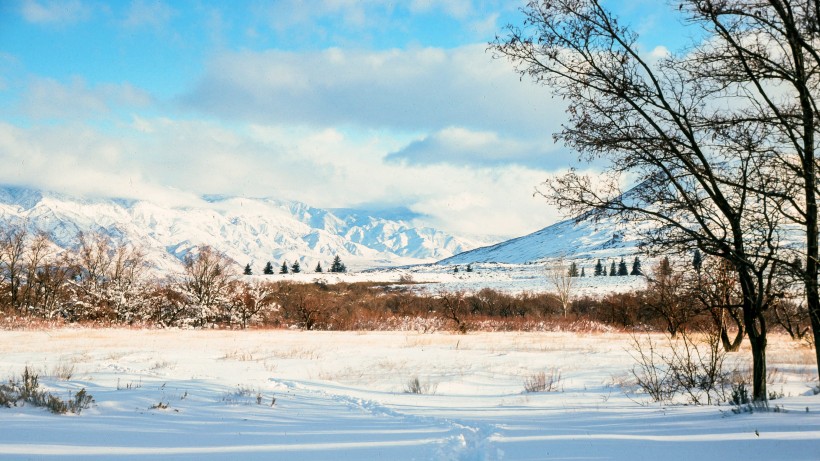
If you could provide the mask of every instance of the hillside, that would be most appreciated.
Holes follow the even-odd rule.
[[[487,263],[520,264],[536,263],[560,257],[564,257],[571,260],[594,261],[598,259],[611,260],[638,255],[638,230],[633,226],[628,226],[613,218],[594,220],[588,214],[580,217],[564,220],[527,235],[496,244],[467,251],[441,260],[436,264],[449,265]]]
[[[216,196],[206,196],[181,204],[171,205],[148,201],[110,198],[83,198],[44,191],[12,187],[0,187],[0,225],[25,224],[29,230],[46,232],[59,247],[75,245],[77,232],[100,232],[119,242],[128,242],[141,246],[148,254],[149,260],[156,269],[174,269],[191,249],[202,244],[211,245],[243,265],[249,262],[258,273],[268,260],[278,266],[283,261],[293,262],[298,259],[303,267],[312,269],[318,262],[327,268],[334,256],[338,254],[350,269],[426,263],[451,256],[476,247],[477,243],[431,228],[417,225],[393,211],[388,218],[361,210],[332,210],[312,207],[304,203],[266,198],[262,199]]]

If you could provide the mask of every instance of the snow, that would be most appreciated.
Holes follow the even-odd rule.
[[[444,291],[474,293],[486,288],[510,294],[555,292],[555,288],[548,281],[546,274],[546,264],[513,264],[479,263],[471,265],[473,272],[466,272],[466,265],[458,265],[459,271],[455,272],[456,265],[431,264],[369,270],[361,272],[333,273],[319,273],[307,272],[296,274],[277,274],[270,276],[253,276],[257,280],[283,280],[306,283],[321,282],[329,284],[366,282],[399,283],[400,279],[408,277],[414,284],[403,287],[434,295]],[[587,276],[573,278],[572,292],[574,296],[599,296],[609,293],[620,293],[646,288],[646,278],[642,276],[607,276],[597,277]],[[588,274],[592,274],[592,266],[585,268]]]
[[[634,393],[627,396],[617,384],[632,366],[628,335],[621,333],[518,333],[423,334],[411,332],[343,332],[91,329],[87,328],[0,332],[0,369],[9,377],[20,374],[26,365],[40,371],[42,383],[60,396],[85,387],[97,403],[79,415],[57,416],[35,407],[0,408],[0,459],[141,459],[462,460],[608,459],[723,460],[816,459],[820,443],[820,398],[810,390],[816,378],[812,351],[777,334],[771,338],[768,361],[774,382],[769,387],[787,396],[772,402],[786,411],[733,414],[728,406],[657,405]],[[559,392],[523,393],[523,380],[536,372],[560,370]],[[403,391],[413,377],[435,389],[433,394],[408,394]],[[51,370],[73,364],[74,374],[67,382],[47,377]],[[730,355],[733,362],[746,362],[748,351]]]
[[[88,199],[50,192],[0,186],[0,225],[23,223],[32,231],[44,231],[60,246],[66,248],[76,245],[77,231],[100,232],[117,240],[132,243],[146,250],[148,259],[159,272],[180,269],[179,260],[196,246],[209,245],[223,252],[242,266],[250,262],[259,273],[267,260],[278,266],[283,261],[293,262],[298,259],[303,266],[315,267],[317,261],[329,266],[335,255],[339,255],[348,267],[356,269],[432,262],[478,246],[475,242],[399,219],[390,219],[363,211],[343,210],[338,217],[330,210],[314,208],[302,203],[284,200],[210,196],[174,205],[143,201],[100,198]],[[402,219],[402,214],[387,210],[386,215]]]

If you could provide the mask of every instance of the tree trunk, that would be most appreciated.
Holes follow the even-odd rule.
[[[742,342],[744,335],[744,331],[741,327],[735,336],[734,340],[730,340],[728,336],[728,331],[725,326],[721,328],[721,339],[723,347],[726,352],[734,352],[738,351]]]
[[[758,402],[766,402],[768,398],[766,378],[767,373],[766,366],[766,350],[767,342],[766,325],[765,320],[762,315],[754,315],[746,314],[747,331],[751,347],[753,362],[753,401]]]

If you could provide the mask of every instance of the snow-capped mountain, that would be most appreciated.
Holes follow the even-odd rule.
[[[461,253],[437,262],[442,265],[488,263],[521,264],[535,263],[562,257],[572,261],[585,260],[594,261],[598,259],[609,260],[633,257],[638,254],[639,233],[635,227],[624,224],[617,218],[592,219],[588,214],[577,218],[572,218],[554,224],[528,235]]]
[[[426,227],[419,227],[408,220],[388,218],[363,211],[322,209],[292,201],[215,196],[206,196],[182,205],[166,205],[143,200],[103,199],[86,199],[57,193],[14,187],[0,187],[0,226],[23,222],[32,231],[45,231],[59,247],[75,246],[78,231],[101,232],[115,240],[137,244],[146,251],[150,262],[159,269],[179,268],[179,260],[193,248],[203,244],[214,247],[241,264],[250,263],[256,272],[261,272],[263,265],[270,260],[277,268],[284,260],[289,263],[298,260],[305,269],[312,270],[318,262],[327,268],[335,255],[339,255],[348,267],[353,269],[432,262],[476,247],[478,243]]]

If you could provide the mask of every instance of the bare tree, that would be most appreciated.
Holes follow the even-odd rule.
[[[275,302],[275,284],[268,282],[251,281],[253,282],[234,281],[232,285],[232,291],[231,302],[232,308],[231,313],[230,322],[237,324],[243,329],[247,328],[251,323],[260,320],[260,318],[267,310],[271,309]]]
[[[446,319],[451,320],[455,323],[456,331],[463,334],[467,333],[469,326],[465,319],[469,313],[469,304],[466,300],[463,292],[458,291],[454,292],[441,292],[438,296],[442,316]]]
[[[490,44],[496,55],[511,60],[520,74],[546,86],[569,103],[567,125],[554,137],[579,152],[584,160],[603,158],[609,162],[605,172],[597,181],[573,171],[547,182],[544,195],[566,212],[576,215],[591,210],[594,216],[619,216],[626,220],[651,223],[642,236],[648,250],[687,251],[698,247],[702,252],[729,261],[737,275],[742,294],[742,310],[753,357],[753,399],[766,400],[766,359],[767,327],[764,312],[777,296],[772,281],[780,263],[782,215],[777,212],[784,208],[788,198],[774,193],[789,187],[767,156],[769,133],[766,127],[734,117],[733,106],[713,102],[730,100],[735,92],[722,79],[702,77],[700,64],[685,56],[651,60],[639,51],[636,34],[622,24],[596,0],[555,0],[529,3],[524,8],[525,20],[522,26],[509,26],[505,37]],[[626,195],[621,187],[628,177],[636,186]]]
[[[227,300],[229,292],[229,286],[235,275],[235,262],[220,252],[209,246],[204,245],[197,248],[197,250],[186,255],[183,261],[184,265],[184,273],[180,284],[183,291],[189,298],[193,313],[194,319],[198,324],[203,325],[217,320]]]
[[[572,304],[574,278],[570,269],[571,265],[568,265],[563,257],[560,257],[549,266],[547,267],[546,272],[547,278],[555,292],[554,294],[561,304],[564,317],[567,317]]]
[[[645,298],[646,306],[656,315],[662,319],[666,325],[666,329],[673,339],[677,337],[678,333],[684,330],[692,318],[697,313],[693,308],[684,283],[684,276],[683,272],[674,268],[666,256],[647,275],[648,286]]]
[[[693,297],[698,300],[711,317],[717,330],[718,336],[726,352],[738,351],[745,333],[741,309],[742,303],[740,299],[741,295],[737,285],[737,277],[726,260],[707,258],[703,265],[703,269],[697,272],[690,291]],[[729,335],[730,328],[735,332],[735,338],[730,340]]]
[[[804,229],[806,266],[797,271],[804,284],[806,302],[814,338],[820,337],[820,290],[818,286],[818,218],[817,147],[820,124],[818,117],[818,99],[820,95],[820,0],[690,0],[682,2],[692,21],[700,25],[715,39],[696,49],[690,62],[699,66],[696,77],[714,79],[723,83],[736,100],[742,100],[742,109],[725,116],[726,127],[739,122],[751,131],[759,133],[768,160],[782,168],[779,174],[789,179],[780,182],[780,213]],[[820,376],[820,342],[815,340],[815,352],[818,370]],[[756,193],[772,193],[772,188],[767,189]]]
[[[21,289],[23,286],[25,266],[25,255],[27,248],[27,241],[28,233],[24,226],[20,225],[13,225],[6,228],[0,236],[0,277],[4,286],[4,295],[7,306],[13,310],[21,310],[23,303],[21,296]]]

